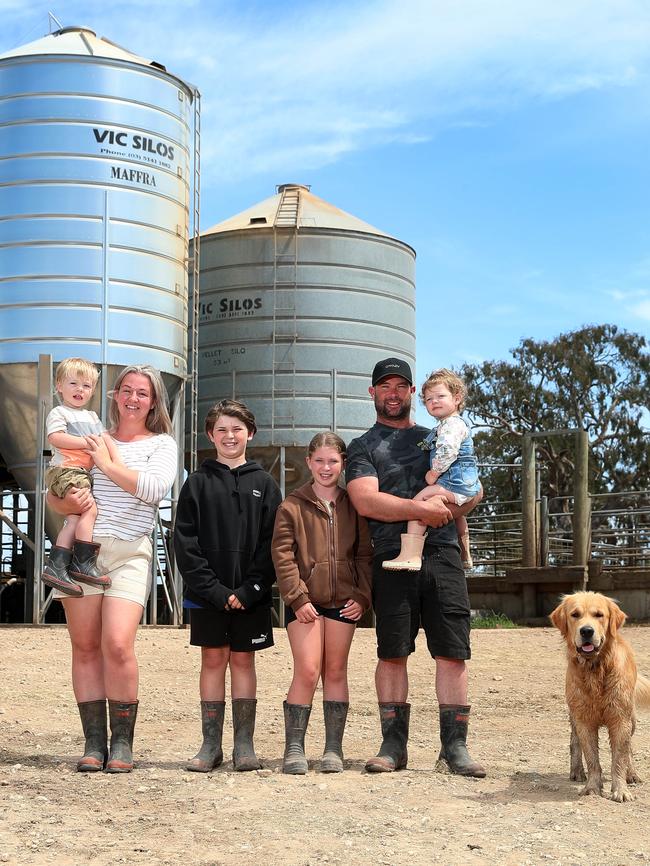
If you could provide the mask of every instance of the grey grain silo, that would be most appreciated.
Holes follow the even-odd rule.
[[[187,368],[187,265],[194,144],[192,129],[197,95],[194,89],[156,63],[130,53],[83,27],[66,28],[0,56],[0,450],[11,473],[23,489],[34,488],[37,426],[37,364],[40,354],[51,355],[55,363],[65,357],[84,356],[102,367],[104,394],[117,368],[134,363],[150,363],[162,370],[171,393],[179,392]]]
[[[201,234],[199,354],[199,421],[214,401],[233,394],[248,403],[256,414],[259,429],[254,445],[267,451],[268,462],[277,448],[290,449],[296,481],[306,445],[316,432],[334,428],[347,442],[372,424],[374,415],[368,392],[372,367],[382,357],[397,355],[415,361],[415,252],[411,247],[315,196],[306,186],[287,184],[278,187],[277,194]],[[209,443],[202,435],[198,449],[208,451]]]

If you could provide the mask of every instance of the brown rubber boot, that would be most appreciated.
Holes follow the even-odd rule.
[[[48,586],[59,590],[69,596],[74,597],[83,597],[83,590],[71,578],[68,572],[72,557],[72,550],[63,547],[53,546],[50,551],[49,556],[42,573],[42,582]]]
[[[123,702],[108,700],[111,735],[109,758],[105,769],[109,773],[124,773],[131,772],[134,766],[132,754],[133,737],[138,707],[138,702]]]
[[[323,705],[326,741],[323,756],[321,760],[320,769],[321,773],[337,773],[343,771],[343,758],[342,743],[349,705],[347,702],[331,701],[324,701]]]
[[[97,772],[103,770],[107,757],[107,723],[106,700],[102,699],[97,701],[82,702],[78,704],[85,740],[84,756],[77,762],[77,772]]]
[[[378,755],[368,760],[365,766],[366,772],[390,772],[406,768],[408,756],[407,749],[410,715],[410,703],[379,703],[379,708],[383,740]]]
[[[100,549],[100,545],[92,542],[78,541],[74,542],[72,561],[69,570],[70,575],[76,580],[83,583],[108,589],[111,585],[111,578],[107,575],[102,574],[97,567],[97,557]]]
[[[223,760],[222,741],[225,707],[225,701],[218,702],[206,701],[201,701],[201,711],[203,742],[199,751],[186,765],[186,769],[190,771],[207,773],[221,765]]]
[[[425,535],[406,534],[401,534],[401,548],[400,552],[396,558],[391,560],[383,561],[382,566],[385,570],[395,570],[420,571],[422,564],[422,555],[425,539]]]
[[[311,705],[304,705],[290,704],[285,701],[283,705],[285,726],[285,748],[282,771],[284,774],[299,775],[305,775],[308,771],[308,764],[304,750],[304,741],[311,711]]]
[[[480,764],[472,759],[468,752],[466,744],[470,709],[469,705],[441,705],[439,706],[440,716],[440,735],[442,746],[439,756],[438,762],[455,774],[479,778],[483,778],[487,775],[485,768]]]
[[[256,715],[257,699],[232,699],[232,706],[234,747],[232,756],[234,769],[238,771],[250,771],[258,769],[262,766],[254,751],[253,739]]]
[[[469,570],[473,569],[474,565],[471,553],[470,542],[470,537],[468,532],[459,535],[459,542],[461,554],[462,565],[465,570]]]

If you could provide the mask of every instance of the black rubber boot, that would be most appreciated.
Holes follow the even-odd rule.
[[[75,541],[73,549],[72,561],[69,570],[70,575],[76,580],[83,583],[108,589],[111,585],[111,578],[107,575],[103,575],[97,568],[97,558],[101,545],[91,542],[79,541]]]
[[[323,701],[323,707],[326,739],[324,752],[319,769],[324,773],[337,773],[343,771],[343,760],[342,743],[349,705],[347,702],[331,701]]]
[[[262,766],[255,753],[253,742],[256,714],[256,699],[242,699],[232,699],[233,731],[234,745],[232,758],[234,769],[238,771],[250,771],[258,769]]]
[[[225,702],[201,701],[201,711],[203,742],[199,751],[186,765],[186,769],[190,771],[207,773],[221,765],[223,760],[222,741],[225,707]]]
[[[83,597],[83,590],[71,578],[68,572],[72,556],[72,550],[56,546],[53,546],[50,551],[49,556],[42,573],[42,582],[48,586],[55,588],[72,597]]]
[[[466,705],[441,705],[439,706],[440,716],[440,735],[442,746],[438,760],[444,764],[453,774],[482,778],[486,776],[486,769],[471,758],[466,747],[470,706]]]
[[[378,755],[368,760],[365,766],[366,772],[390,772],[406,768],[408,759],[407,748],[410,714],[410,703],[379,703],[379,708],[383,740]]]
[[[285,749],[282,770],[284,774],[299,775],[305,775],[308,771],[308,764],[304,750],[304,741],[311,711],[311,705],[304,705],[290,704],[285,701],[283,703],[285,726]]]
[[[103,770],[107,757],[107,723],[106,700],[102,699],[97,701],[82,702],[78,704],[85,740],[84,756],[77,762],[77,772],[97,772]]]
[[[111,734],[110,751],[106,769],[108,773],[124,773],[131,772],[134,766],[132,754],[133,737],[138,707],[138,702],[123,702],[108,700]]]

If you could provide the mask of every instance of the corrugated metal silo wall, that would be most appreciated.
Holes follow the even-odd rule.
[[[115,368],[132,363],[150,363],[162,370],[172,388],[177,389],[186,372],[188,206],[189,201],[191,90],[176,79],[151,67],[98,57],[37,55],[11,58],[0,61],[0,352],[0,451],[23,488],[33,487],[36,426],[36,364],[39,353],[50,353],[56,361],[75,354]]]
[[[201,243],[201,310],[199,340],[199,426],[210,405],[222,397],[235,395],[249,404],[257,416],[259,431],[254,441],[256,446],[300,446],[300,452],[316,432],[334,427],[347,442],[374,422],[374,412],[368,393],[371,369],[380,358],[395,355],[415,361],[415,254],[410,247],[394,239],[368,233],[300,227],[297,239],[291,229],[265,229],[252,229],[203,235]],[[199,451],[211,447],[205,436],[200,436]]]

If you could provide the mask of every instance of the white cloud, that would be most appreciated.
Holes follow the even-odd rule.
[[[430,139],[443,127],[484,124],[486,112],[507,110],[528,100],[556,100],[578,92],[643,85],[650,65],[650,9],[644,0],[568,0],[563,4],[541,0],[453,0],[359,0],[345,4],[224,2],[162,0],[153,6],[148,0],[115,0],[109,8],[102,2],[67,2],[63,24],[85,23],[131,50],[164,63],[170,71],[199,86],[203,96],[203,183],[232,180],[259,172],[301,170],[331,163],[347,153],[396,141],[414,145]],[[47,29],[47,7],[18,5],[15,0],[0,0],[6,40],[0,48],[7,51],[42,17],[41,36]]]
[[[629,312],[635,316],[642,319],[650,321],[650,297],[629,308]]]

